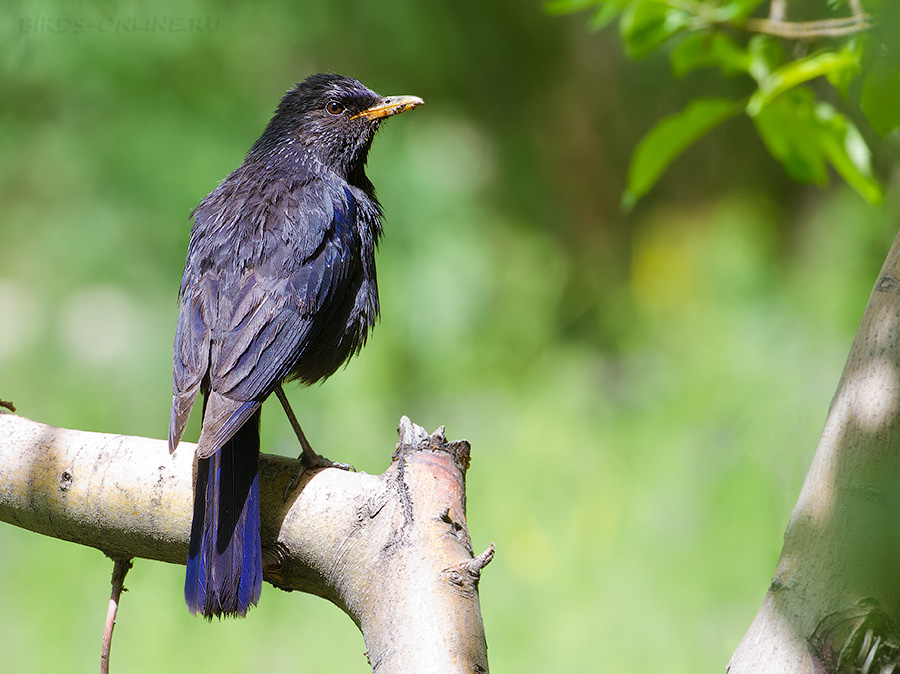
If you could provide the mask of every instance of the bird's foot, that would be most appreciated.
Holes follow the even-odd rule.
[[[355,472],[355,467],[350,464],[332,461],[316,452],[306,445],[298,459],[301,464],[300,470],[296,472],[286,486],[283,493],[283,497],[286,502],[291,492],[298,488],[306,471],[315,471],[328,468],[336,468],[342,470]]]
[[[355,472],[355,468],[350,464],[334,462],[322,456],[313,450],[293,412],[281,385],[274,388],[274,392],[281,403],[302,448],[302,454],[298,457],[302,467],[292,478],[286,486],[283,493],[284,500],[286,501],[290,493],[299,486],[304,473],[308,470],[317,470],[327,468],[336,468]]]
[[[331,461],[331,460],[317,453],[307,446],[298,458],[303,465],[304,470],[308,469],[312,470],[324,468],[335,468],[355,472],[355,468],[351,464]]]

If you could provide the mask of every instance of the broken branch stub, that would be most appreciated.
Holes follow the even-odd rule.
[[[329,520],[347,522],[347,527],[339,536],[331,529],[333,548],[320,550],[325,557],[308,561],[308,568],[316,570],[312,577],[328,578],[326,592],[319,592],[346,610],[363,632],[371,667],[379,673],[414,672],[418,673],[488,672],[487,651],[477,591],[480,572],[493,556],[493,546],[474,559],[465,517],[465,472],[469,462],[469,444],[464,441],[447,443],[441,428],[431,436],[405,418],[401,421],[400,438],[391,466],[371,484],[369,475],[324,471],[310,478],[290,510],[295,514],[309,487],[329,473],[344,480],[368,483],[343,506],[353,514]],[[309,530],[309,518],[294,519],[289,513],[283,524]],[[326,561],[331,563],[331,574],[325,572]],[[280,539],[292,539],[294,535],[284,536],[284,527]]]

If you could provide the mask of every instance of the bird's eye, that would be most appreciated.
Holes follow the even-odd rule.
[[[332,100],[326,104],[326,109],[328,113],[333,115],[337,115],[341,114],[345,110],[344,106],[340,103],[336,101]]]

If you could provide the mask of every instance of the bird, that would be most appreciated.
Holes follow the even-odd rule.
[[[305,466],[333,465],[312,450],[284,394],[283,382],[296,380],[307,386],[328,378],[363,347],[380,311],[374,254],[382,232],[383,211],[364,168],[374,136],[383,120],[421,105],[425,101],[415,96],[381,96],[353,78],[330,72],[310,76],[286,91],[267,126],[238,166],[192,210],[190,238],[179,293],[179,313],[173,348],[173,398],[168,433],[169,452],[176,450],[199,392],[202,396],[202,426],[195,452],[197,467],[184,593],[189,612],[208,618],[243,617],[259,600],[263,575],[260,535],[259,470],[261,404],[274,392],[282,404],[303,448],[301,460]]]

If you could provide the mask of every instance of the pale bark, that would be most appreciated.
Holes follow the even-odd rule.
[[[900,365],[900,239],[898,235],[873,290],[827,417],[823,434],[785,534],[783,550],[764,602],[728,667],[730,674],[810,674],[822,672],[890,672],[897,668],[900,639],[896,625],[900,603]]]
[[[300,468],[299,461],[263,454],[260,461],[263,544],[266,580],[282,589],[309,592],[328,599],[347,612],[363,632],[372,669],[380,674],[487,672],[487,655],[477,591],[480,571],[491,559],[493,548],[474,558],[465,520],[465,473],[469,458],[468,442],[446,443],[441,429],[431,436],[405,418],[401,422],[401,442],[388,469],[380,476],[331,468],[305,473],[296,490],[284,492]],[[165,441],[54,428],[10,414],[0,414],[0,520],[43,534],[98,548],[114,559],[144,558],[182,564],[186,558],[191,515],[194,444],[184,443],[170,456]]]

